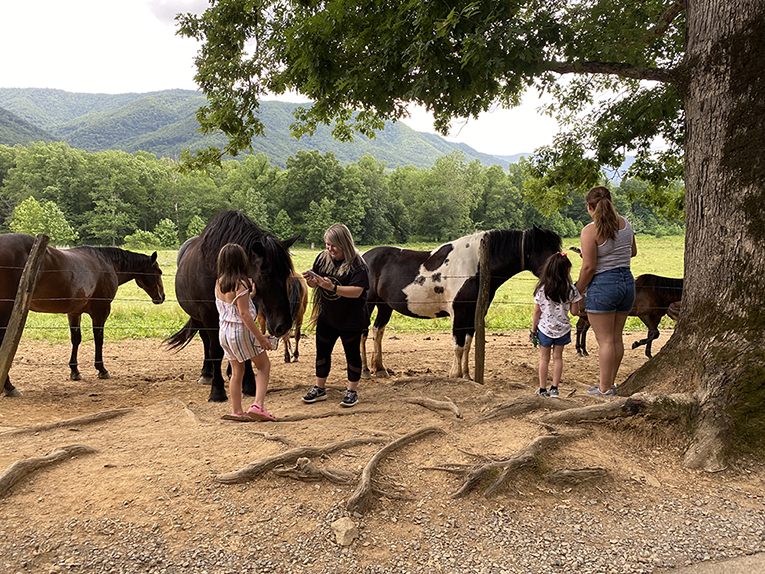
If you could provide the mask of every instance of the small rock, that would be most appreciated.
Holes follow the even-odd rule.
[[[347,516],[335,521],[330,525],[335,534],[338,545],[345,547],[351,545],[354,539],[358,537],[359,533],[355,523]]]

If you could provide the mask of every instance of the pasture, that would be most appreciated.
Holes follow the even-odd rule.
[[[164,338],[178,330],[188,319],[177,303],[173,289],[177,251],[159,251],[158,257],[168,298],[163,305],[153,306],[144,293],[132,282],[121,286],[112,307],[112,312],[105,330],[106,342],[125,339]],[[486,330],[489,334],[523,330],[530,328],[533,309],[533,290],[537,279],[526,270],[505,283],[498,291],[487,314]],[[684,238],[676,236],[659,238],[638,235],[638,255],[632,262],[633,274],[651,273],[671,277],[683,277]],[[24,335],[25,338],[55,342],[68,340],[66,316],[30,313]],[[450,330],[450,319],[421,320],[408,318],[394,312],[386,333],[436,333]],[[310,267],[319,251],[298,247],[292,249],[294,268],[300,272]],[[581,265],[580,257],[567,249],[571,246],[579,246],[579,237],[563,239],[563,245],[573,264],[572,276],[575,281]],[[645,327],[639,319],[631,317],[626,324],[626,331],[642,331]],[[83,316],[83,341],[93,340],[88,316]],[[433,249],[437,244],[416,244],[403,247],[420,250]],[[665,328],[672,326],[672,321],[665,317],[660,327]],[[303,331],[312,336],[312,331],[306,326]],[[358,246],[362,252],[371,247]]]
[[[560,400],[534,396],[538,353],[528,342],[532,278],[519,276],[503,287],[503,299],[490,310],[485,385],[443,377],[452,362],[449,323],[393,317],[397,329],[386,332],[387,365],[393,376],[361,381],[358,406],[342,410],[337,404],[344,390],[342,352],[336,347],[326,402],[307,406],[299,399],[313,383],[313,338],[304,339],[299,363],[283,363],[281,351],[271,353],[272,372],[266,406],[280,419],[274,423],[232,423],[221,419],[230,405],[208,402],[209,387],[197,384],[203,346],[198,337],[177,354],[166,350],[160,340],[186,322],[168,288],[168,303],[153,308],[145,294],[124,289],[107,324],[105,354],[113,378],[98,380],[92,365],[93,344],[80,347],[83,380],[68,381],[66,323],[29,326],[10,374],[23,397],[0,397],[0,470],[23,467],[13,483],[0,479],[0,563],[7,572],[250,572],[312,574],[335,572],[446,574],[467,572],[626,572],[645,574],[713,557],[742,555],[761,547],[763,470],[755,465],[706,476],[685,471],[680,464],[685,441],[681,428],[620,417],[591,424],[551,426],[543,421],[561,407],[606,405],[610,399],[586,396],[586,387],[597,380],[597,345],[593,344],[591,357],[577,358],[572,344],[566,350]],[[466,472],[492,461],[511,460],[517,455],[528,462],[511,470],[509,482],[489,496],[485,492],[495,473],[464,496],[454,496],[466,483]],[[650,264],[652,242],[642,241],[643,271],[669,274],[667,245],[655,245],[656,267]],[[628,334],[620,381],[646,361],[643,351],[628,349],[644,333],[642,328]],[[350,518],[359,532],[350,546],[338,545],[332,525],[340,517]],[[350,511],[366,475],[375,486],[363,507]],[[175,253],[159,254],[166,285],[172,286]],[[566,440],[530,457],[523,454],[542,437]],[[296,269],[308,268],[316,252],[296,251]],[[666,330],[655,346],[657,353],[669,336]],[[264,472],[247,477],[247,470],[260,467]],[[713,538],[708,535],[711,522],[718,527]],[[33,321],[57,317],[37,314]]]

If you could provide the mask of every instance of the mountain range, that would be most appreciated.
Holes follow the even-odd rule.
[[[130,153],[141,150],[163,157],[177,158],[184,149],[198,149],[211,145],[221,147],[226,140],[222,133],[204,136],[196,132],[198,125],[194,112],[207,102],[199,92],[184,90],[168,90],[148,93],[104,94],[73,93],[54,89],[14,88],[0,88],[0,144],[13,145],[39,141],[63,141],[72,147],[89,151],[122,150]],[[463,152],[467,161],[478,160],[484,165],[498,165],[505,168],[527,154],[499,157],[481,153],[464,144],[450,142],[437,135],[415,131],[401,122],[386,122],[384,129],[373,139],[358,135],[349,143],[338,142],[331,135],[331,128],[321,125],[313,136],[305,136],[298,140],[290,136],[290,124],[294,122],[293,110],[301,104],[264,100],[260,105],[260,117],[265,126],[265,136],[254,138],[252,142],[254,153],[265,153],[274,164],[285,167],[287,158],[302,150],[332,151],[341,163],[353,162],[369,153],[389,167],[412,165],[419,168],[430,168],[437,158],[459,150]]]

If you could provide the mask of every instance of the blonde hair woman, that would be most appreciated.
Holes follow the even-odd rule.
[[[585,310],[598,342],[599,386],[590,387],[587,393],[595,395],[616,395],[615,379],[624,354],[623,329],[635,298],[635,286],[630,267],[631,258],[637,254],[634,232],[629,222],[617,213],[609,189],[599,186],[591,189],[585,196],[588,211],[594,222],[584,227],[581,233],[581,248],[583,261],[576,287],[581,294],[586,292]]]
[[[316,257],[312,269],[302,273],[310,288],[314,288],[312,319],[316,327],[316,384],[302,399],[306,404],[326,400],[327,396],[325,386],[331,367],[332,352],[337,339],[341,340],[344,349],[347,365],[347,390],[339,405],[352,408],[358,401],[357,387],[360,379],[362,366],[360,348],[361,336],[369,323],[369,314],[366,304],[366,297],[369,286],[368,270],[366,264],[355,246],[353,238],[348,228],[342,224],[334,224],[327,229],[324,236],[326,249]]]

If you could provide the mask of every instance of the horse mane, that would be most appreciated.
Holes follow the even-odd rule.
[[[271,233],[260,228],[248,217],[242,212],[235,210],[227,210],[219,213],[209,222],[199,236],[201,244],[201,251],[205,264],[212,272],[216,274],[218,253],[223,246],[229,243],[235,243],[241,245],[249,256],[255,254],[269,261],[281,275],[293,271],[292,262],[288,251],[280,240]]]
[[[138,253],[114,247],[103,247],[81,246],[74,249],[90,253],[106,263],[113,264],[118,270],[130,272],[137,269],[144,268],[150,263],[151,259],[148,255]]]
[[[553,251],[561,251],[562,240],[555,232],[535,226],[530,230],[491,230],[487,232],[490,238],[490,256],[495,257],[502,257],[506,258],[508,253],[514,253],[521,254],[521,248],[526,254],[547,248]]]

